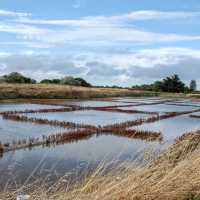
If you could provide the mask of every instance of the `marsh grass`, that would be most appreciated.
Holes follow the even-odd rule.
[[[128,96],[134,97],[151,96],[158,96],[158,93],[154,92],[138,91],[139,90],[128,89],[100,88],[93,88],[79,87],[71,86],[47,84],[0,84],[0,99],[9,99],[24,98],[31,99],[29,98],[36,99],[65,99],[84,99],[95,98],[114,97],[123,96],[121,97]]]
[[[36,176],[36,171],[46,171],[46,168],[42,169],[42,167],[45,162],[46,154],[43,157],[24,182],[22,186],[16,181],[15,187],[13,186],[14,178],[6,183],[3,191],[0,195],[0,199],[15,199],[17,195],[24,194],[31,194],[32,199],[48,199],[48,198],[52,199],[60,193],[62,194],[65,192],[67,193],[76,190],[80,187],[80,188],[84,187],[85,189],[92,184],[97,178],[101,179],[108,176],[116,176],[116,179],[123,174],[128,171],[129,168],[138,167],[152,159],[151,152],[155,150],[150,147],[145,149],[145,152],[143,148],[137,150],[138,156],[137,158],[130,158],[123,162],[120,161],[120,157],[124,152],[125,149],[121,150],[121,153],[111,159],[110,160],[109,151],[99,163],[99,164],[91,168],[79,169],[79,166],[73,170],[60,177],[57,177],[57,181],[53,183],[49,183],[49,178],[53,176],[57,165],[61,160],[59,160],[51,166],[51,169],[49,169],[49,173],[45,177],[41,177]],[[92,164],[88,163],[88,166]],[[12,186],[10,186],[11,182]]]
[[[199,155],[200,147],[200,130],[193,133],[186,134],[176,140],[176,142],[164,152],[155,160],[151,160],[147,165],[135,165],[125,162],[117,167],[109,173],[104,173],[108,163],[102,161],[96,170],[88,177],[84,179],[84,181],[77,183],[74,187],[69,189],[67,186],[61,187],[61,183],[64,177],[61,178],[58,182],[47,189],[41,187],[31,192],[31,199],[38,200],[70,200],[74,199],[81,200],[138,200],[156,200],[154,199],[163,200],[167,199],[182,200],[197,200],[200,196],[200,167],[199,169],[200,161]],[[2,199],[7,195],[6,199],[14,199],[15,194],[22,192],[22,190],[18,190],[10,193],[2,193]],[[25,190],[23,187],[23,191],[29,191]]]

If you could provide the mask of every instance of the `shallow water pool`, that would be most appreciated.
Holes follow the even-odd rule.
[[[138,106],[124,107],[119,109],[126,110],[135,110],[151,112],[165,113],[166,112],[179,112],[190,111],[198,109],[198,108],[190,106],[180,106],[164,104],[159,104],[155,105],[148,105]]]
[[[110,112],[102,111],[90,110],[86,110],[84,111],[62,112],[52,113],[34,113],[26,114],[26,116],[30,117],[46,119],[51,120],[67,121],[76,123],[87,124],[96,125],[96,126],[100,125],[102,126],[117,123],[123,122],[131,120],[137,120],[135,119],[150,117],[150,115],[146,114],[132,114],[124,113]]]
[[[58,108],[62,108],[62,106],[47,105],[41,104],[33,104],[29,103],[13,104],[9,104],[5,103],[7,104],[0,104],[0,112],[11,111],[18,111],[31,110],[46,109]]]
[[[7,120],[3,120],[1,116],[0,117],[0,140],[2,143],[11,142],[14,140],[25,139],[30,137],[39,138],[43,135],[48,135],[63,132],[70,131],[70,129],[66,129],[59,127],[55,127],[47,125],[39,125],[31,123],[16,122],[14,121]]]

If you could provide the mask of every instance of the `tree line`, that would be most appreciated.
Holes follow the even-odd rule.
[[[178,93],[191,92],[195,92],[197,89],[197,84],[196,80],[191,80],[190,85],[188,86],[182,81],[180,79],[178,75],[176,74],[173,75],[168,77],[167,77],[160,81],[156,81],[153,83],[152,84],[136,85],[132,87],[134,89],[143,90],[159,92],[167,92]]]
[[[182,81],[180,79],[178,75],[174,73],[174,75],[167,77],[160,81],[156,81],[152,84],[136,85],[132,87],[133,89],[150,91],[159,92],[167,92],[178,93],[189,92],[193,92],[197,90],[197,84],[196,80],[191,80],[190,85],[188,86]],[[44,84],[53,84],[70,85],[75,86],[92,87],[92,85],[82,78],[75,78],[71,76],[65,76],[64,78],[58,79],[45,79],[40,81],[39,83]],[[17,72],[13,72],[9,74],[8,75],[0,76],[0,83],[10,83],[29,84],[35,84],[38,82],[37,81],[31,78],[23,76],[23,75]],[[123,88],[118,86],[117,86],[113,86],[109,88]]]
[[[91,87],[92,85],[82,78],[75,78],[71,76],[67,76],[61,79],[45,79],[40,81],[39,83],[44,84],[56,84],[69,85],[76,86]],[[13,72],[7,75],[1,76],[0,77],[0,83],[11,83],[28,84],[36,84],[37,82],[37,81],[28,77],[26,77],[21,74],[17,72]]]

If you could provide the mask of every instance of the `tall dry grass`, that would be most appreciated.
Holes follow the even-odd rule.
[[[153,200],[158,199],[162,200],[169,199],[196,199],[200,198],[200,159],[199,155],[200,145],[200,131],[189,134],[183,136],[154,162],[150,166],[141,168],[131,169],[124,174],[104,177],[96,177],[88,182],[80,188],[77,189],[68,194],[59,194],[56,198],[60,200],[77,199],[81,200],[92,199],[101,200],[99,199],[110,200],[116,199],[117,200],[135,200],[144,199]]]
[[[200,149],[200,131],[196,131],[196,132],[184,135],[180,138],[165,152],[160,155],[157,159],[147,166],[134,167],[131,165],[125,168],[116,168],[119,170],[106,175],[101,173],[104,168],[104,164],[98,168],[94,174],[93,174],[81,184],[78,185],[71,190],[66,192],[60,185],[60,182],[50,187],[48,191],[38,187],[31,195],[31,199],[38,200],[93,200],[169,200],[198,200],[200,197],[200,159],[199,155]],[[15,199],[16,192],[12,193],[6,194],[1,194],[1,199]]]
[[[45,84],[0,84],[0,99],[24,98],[52,99],[55,98],[57,99],[59,98],[61,99],[65,98],[72,99],[80,99],[97,98],[108,97],[129,96],[153,96],[158,95],[157,93],[153,92],[148,92],[140,91],[129,89],[124,89],[102,88],[96,88],[78,87],[72,86]]]

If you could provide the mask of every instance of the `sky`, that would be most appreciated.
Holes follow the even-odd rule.
[[[0,76],[15,71],[39,80],[47,78],[61,78],[65,76],[83,77],[94,85],[110,85],[131,86],[137,84],[147,84],[171,75],[175,73],[179,75],[188,85],[191,79],[196,79],[200,90],[200,0],[169,0],[165,1],[155,0],[103,0],[99,1],[91,0],[58,0],[54,1],[44,0],[0,0]]]

